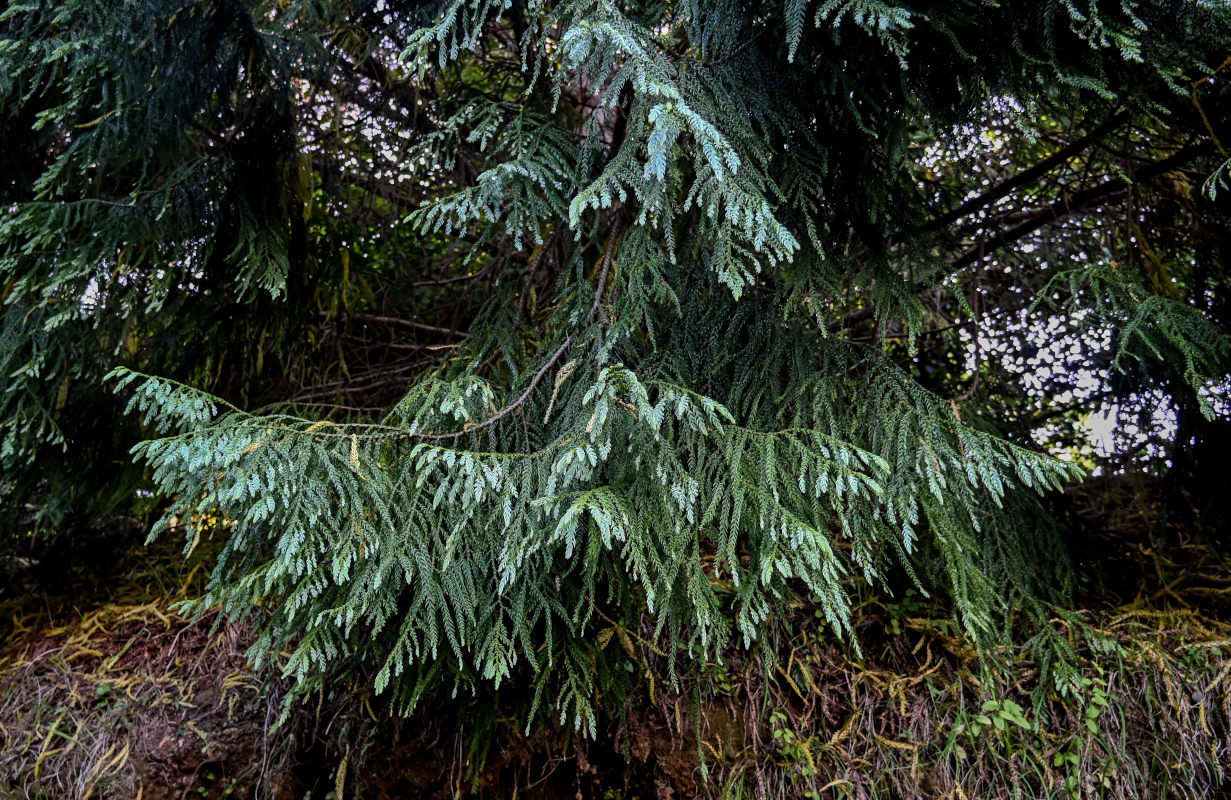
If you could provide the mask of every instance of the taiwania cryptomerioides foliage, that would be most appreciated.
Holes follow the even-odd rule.
[[[680,2],[489,0],[319,2],[18,0],[0,14],[0,278],[3,287],[0,491],[13,530],[51,530],[117,510],[140,493],[95,490],[147,468],[166,510],[154,528],[223,538],[203,607],[255,620],[258,657],[281,652],[303,692],[342,671],[367,676],[402,709],[438,683],[533,683],[537,704],[593,731],[596,702],[628,655],[610,640],[648,611],[667,650],[699,658],[759,640],[780,604],[803,596],[840,636],[852,632],[852,591],[919,589],[949,598],[960,625],[983,646],[1002,640],[1016,623],[1062,608],[1073,574],[1038,498],[1082,473],[1036,444],[1043,426],[1090,405],[1031,395],[981,349],[1013,320],[1060,319],[1112,387],[1167,391],[1193,433],[1226,410],[1226,282],[1231,8],[1218,2],[1039,0]]]

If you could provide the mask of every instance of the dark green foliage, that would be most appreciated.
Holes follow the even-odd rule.
[[[689,2],[203,3],[12,3],[0,18],[0,105],[2,117],[0,271],[5,293],[2,495],[12,531],[90,520],[103,506],[77,495],[92,470],[102,484],[138,436],[110,415],[116,389],[147,425],[133,451],[167,504],[156,529],[226,537],[203,606],[257,619],[257,656],[285,650],[301,693],[340,671],[368,675],[404,709],[443,678],[461,686],[516,679],[575,725],[595,729],[594,700],[622,656],[594,645],[599,620],[651,613],[671,653],[714,654],[733,636],[751,644],[787,599],[806,594],[837,633],[850,633],[855,584],[938,593],[982,646],[1062,605],[1072,584],[1061,538],[1037,497],[1082,473],[1039,448],[1048,419],[1098,407],[1090,395],[1066,412],[1058,390],[1034,398],[981,347],[1045,307],[1092,348],[1125,398],[1158,388],[1209,419],[1227,411],[1227,194],[1221,187],[1231,116],[1219,62],[1231,48],[1231,10],[1203,2]],[[85,418],[108,428],[89,448],[63,432]],[[959,333],[977,333],[973,357]]]

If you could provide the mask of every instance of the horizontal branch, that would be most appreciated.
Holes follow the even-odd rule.
[[[468,332],[426,324],[394,317],[375,315],[355,315],[350,318],[362,322],[370,322],[396,326],[454,337],[468,337]]]

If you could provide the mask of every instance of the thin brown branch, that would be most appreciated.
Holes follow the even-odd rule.
[[[471,274],[441,279],[431,280],[427,280],[411,282],[408,286],[415,287],[442,286],[465,281],[475,280],[482,277],[487,273],[488,269],[486,267]]]
[[[456,432],[437,434],[417,434],[418,438],[434,441],[453,439],[478,432],[495,424],[513,413],[526,402],[547,374],[572,346],[573,336],[571,332],[548,360],[536,373],[520,396],[511,403],[481,422]],[[621,228],[618,217],[609,234],[599,273],[594,300],[585,320],[590,321],[600,308],[610,270],[614,261],[617,241]]]
[[[351,318],[360,321],[393,325],[454,337],[468,337],[468,332],[416,322],[399,318],[377,315],[356,315]]]
[[[265,405],[261,410],[280,405],[298,405],[307,401],[363,393],[370,393],[382,388],[402,384],[400,376],[436,362],[434,358],[425,358],[368,372],[351,381],[336,381],[311,387],[287,400]]]

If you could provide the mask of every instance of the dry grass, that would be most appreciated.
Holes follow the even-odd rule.
[[[937,799],[1200,800],[1224,796],[1231,781],[1231,624],[1222,612],[1231,596],[1231,578],[1206,549],[1183,543],[1146,561],[1157,580],[1140,583],[1140,595],[1114,608],[1053,620],[1049,636],[996,654],[996,664],[980,659],[940,606],[915,600],[893,604],[871,598],[859,612],[864,657],[856,659],[804,602],[779,622],[770,644],[773,655],[734,651],[670,690],[666,656],[651,641],[654,621],[607,638],[609,651],[628,653],[640,675],[653,675],[610,711],[597,741],[585,743],[550,725],[523,738],[524,706],[480,698],[453,714],[444,701],[408,720],[398,733],[356,706],[348,713],[356,726],[349,757],[348,797],[592,798],[638,800],[700,797],[725,800],[797,798],[927,800]],[[1056,644],[1067,651],[1066,664],[1055,663]],[[344,754],[335,745],[326,761],[334,765]],[[487,727],[477,722],[482,712],[497,718]]]
[[[945,798],[1212,798],[1228,784],[1231,743],[1231,627],[1186,609],[1140,609],[1097,620],[1090,618],[1087,643],[1073,637],[1075,673],[1057,686],[1054,672],[1043,680],[1041,661],[1027,649],[1003,654],[1004,662],[992,669],[981,668],[965,641],[949,633],[945,620],[907,616],[901,633],[891,636],[862,662],[848,661],[844,647],[792,640],[776,682],[762,681],[760,664],[723,674],[732,690],[715,690],[713,703],[727,704],[719,719],[737,714],[748,722],[749,740],[734,752],[703,726],[702,749],[710,758],[710,781],[694,790],[710,797]],[[1057,635],[1072,636],[1068,625],[1056,622]]]
[[[157,587],[127,584],[105,602],[51,621],[44,611],[9,607],[7,639],[0,645],[0,796],[7,800],[45,798],[216,798],[276,794],[271,778],[277,771],[268,733],[277,699],[250,670],[244,653],[249,642],[244,628],[233,626],[211,633],[212,616],[186,621],[168,608],[184,592],[160,593]]]
[[[1231,570],[1209,550],[1150,523],[1131,505],[1100,490],[1108,536],[1090,546],[1105,562],[1086,564],[1089,574],[1107,577],[1084,595],[1089,611],[1054,621],[1040,637],[982,661],[941,607],[915,599],[868,599],[859,611],[862,658],[833,636],[803,598],[777,622],[763,652],[732,651],[669,689],[667,657],[653,640],[653,622],[599,637],[614,658],[627,658],[633,689],[610,705],[596,742],[579,741],[563,728],[544,725],[525,737],[526,692],[453,699],[447,688],[410,720],[391,720],[377,698],[337,685],[312,708],[299,708],[284,728],[271,730],[283,702],[280,684],[253,674],[244,655],[251,638],[244,626],[213,627],[213,615],[189,622],[168,609],[199,586],[199,569],[167,587],[165,567],[150,568],[93,603],[49,612],[26,603],[0,606],[0,682],[0,800],[92,800],[100,798],[325,798],[332,791],[348,798],[487,798],[639,800],[702,797],[718,800],[809,798],[1140,800],[1228,797],[1231,768]]]

